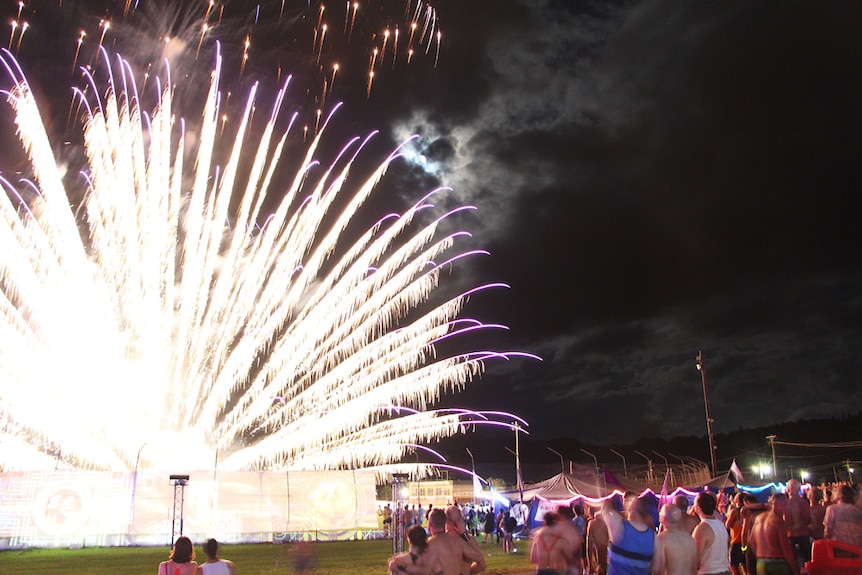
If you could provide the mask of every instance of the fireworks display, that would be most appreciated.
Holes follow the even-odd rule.
[[[477,423],[508,425],[513,415],[430,409],[445,392],[459,389],[483,371],[484,361],[529,354],[496,351],[450,352],[449,341],[503,327],[459,317],[469,296],[503,284],[482,285],[447,299],[438,296],[441,276],[457,262],[484,252],[458,249],[464,233],[443,231],[441,225],[468,207],[432,215],[437,189],[402,214],[390,214],[349,240],[346,231],[398,151],[359,181],[350,172],[368,140],[351,140],[331,163],[322,165],[315,159],[328,116],[323,117],[311,138],[292,115],[281,112],[284,89],[275,96],[271,116],[262,129],[253,129],[256,95],[252,87],[237,119],[226,130],[222,60],[218,55],[203,103],[177,102],[177,79],[138,72],[131,63],[110,55],[108,19],[99,32],[83,31],[72,42],[76,60],[85,57],[81,45],[97,36],[99,51],[84,68],[92,71],[72,107],[84,119],[83,146],[87,163],[80,179],[65,174],[33,92],[12,54],[26,46],[21,9],[2,60],[12,84],[6,93],[29,164],[25,175],[0,172],[0,278],[2,282],[0,342],[0,468],[7,470],[68,466],[108,470],[187,468],[327,469],[389,465],[428,440],[451,435]],[[396,49],[440,42],[433,8],[407,2],[404,11],[418,29],[385,33],[371,66],[395,65]],[[355,36],[360,5],[348,3],[339,26],[327,25],[320,5],[311,54],[320,61],[334,28],[346,39]],[[211,2],[203,11],[202,37],[183,58],[195,58],[210,28],[218,27],[224,8]],[[308,137],[306,151],[289,177],[279,171],[288,142]],[[137,84],[159,93],[153,112],[141,108]],[[141,6],[128,3],[119,7],[127,20]],[[83,182],[83,191],[72,190],[68,181]],[[94,77],[96,68],[105,76],[105,87]],[[279,20],[291,16],[283,2]]]
[[[121,53],[144,80],[142,90],[151,75],[167,73],[166,62],[174,76],[187,78],[210,69],[217,48],[222,56],[226,73],[221,85],[226,94],[238,93],[264,76],[292,75],[296,92],[305,95],[300,117],[309,133],[337,94],[336,85],[344,84],[343,98],[360,94],[370,99],[376,79],[397,73],[421,58],[429,65],[438,66],[443,32],[434,6],[421,0],[374,0],[337,3],[280,0],[265,2],[238,0],[137,0],[34,0],[30,2],[7,2],[1,14],[8,19],[7,49],[21,60],[51,43],[74,55],[71,71],[74,76],[80,67],[92,71],[97,68],[102,46],[114,53]]]

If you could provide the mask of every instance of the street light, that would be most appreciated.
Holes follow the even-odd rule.
[[[561,473],[565,474],[565,468],[563,455],[550,447],[547,447],[548,450],[557,455],[560,457],[561,465]]]
[[[601,475],[599,469],[596,456],[593,454],[583,449],[580,449],[582,452],[590,456],[594,459],[595,467],[596,472],[597,476]]]
[[[717,474],[716,464],[714,440],[712,426],[713,420],[710,415],[710,410],[705,366],[703,352],[701,350],[696,357],[697,362],[696,365],[701,374],[702,383],[705,407],[705,414],[707,426],[708,439],[709,445],[712,477]]]
[[[658,456],[665,462],[666,470],[666,477],[671,475],[670,473],[670,469],[667,458],[663,456],[659,453],[654,450],[651,450],[651,452]],[[672,477],[671,478],[671,482],[673,482]]]
[[[695,482],[689,478],[688,470],[688,466],[683,458],[670,452],[667,453],[679,461],[680,461],[682,467],[683,475],[683,482],[687,485]]]
[[[637,450],[633,451],[646,459],[648,463],[648,483],[654,483],[653,464],[652,460],[648,456]]]
[[[628,479],[627,474],[627,466],[625,457],[620,453],[613,449],[609,450],[619,456],[623,460],[624,474],[625,478]]]
[[[765,475],[770,475],[773,469],[766,463],[761,463],[754,466],[755,473],[759,473],[760,478],[762,481]]]

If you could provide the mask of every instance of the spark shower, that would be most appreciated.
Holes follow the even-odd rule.
[[[465,301],[474,294],[503,284],[480,285],[442,303],[433,298],[447,268],[483,252],[457,250],[464,232],[442,233],[440,224],[469,206],[423,219],[441,190],[432,191],[404,213],[385,216],[345,247],[345,230],[399,151],[386,158],[366,181],[354,182],[350,170],[367,140],[351,140],[332,164],[323,167],[314,159],[323,131],[312,138],[291,182],[274,177],[293,124],[279,120],[284,91],[279,91],[263,132],[251,131],[256,96],[252,89],[228,152],[220,159],[220,63],[215,66],[198,128],[187,127],[175,114],[174,88],[168,79],[152,113],[141,110],[131,68],[117,57],[103,98],[77,94],[86,116],[83,137],[87,163],[84,201],[74,204],[32,91],[14,58],[7,51],[1,60],[13,83],[6,93],[34,180],[0,171],[0,279],[2,283],[0,345],[0,468],[6,471],[67,466],[98,470],[167,469],[177,465],[192,469],[316,469],[371,467],[393,464],[427,440],[455,434],[476,423],[509,425],[512,415],[431,409],[442,393],[460,389],[483,371],[485,362],[530,355],[518,352],[474,351],[437,356],[437,343],[482,330],[503,328],[460,317]]]

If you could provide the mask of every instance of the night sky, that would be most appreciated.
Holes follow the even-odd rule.
[[[504,2],[446,2],[437,8],[445,25],[444,57],[432,81],[410,90],[403,117],[389,124],[405,133],[420,130],[443,150],[444,180],[479,208],[477,236],[491,252],[479,273],[511,284],[512,289],[476,306],[508,326],[514,346],[540,354],[545,361],[490,366],[486,377],[458,399],[472,405],[508,409],[527,418],[536,437],[573,436],[588,442],[627,442],[642,437],[705,434],[703,393],[694,357],[703,350],[716,432],[859,410],[862,294],[860,211],[862,139],[862,8],[858,3],[738,2],[715,4],[660,2]]]
[[[474,345],[536,353],[544,360],[488,361],[486,374],[443,404],[510,411],[528,420],[534,437],[572,436],[589,443],[624,443],[645,436],[705,435],[703,392],[694,357],[704,351],[715,432],[859,411],[862,374],[862,233],[860,229],[862,177],[862,6],[855,1],[722,2],[583,2],[575,0],[445,0],[433,4],[442,33],[438,59],[435,42],[410,65],[386,63],[367,98],[364,77],[346,71],[334,83],[330,102],[345,101],[332,130],[335,139],[379,129],[378,146],[388,149],[411,134],[421,135],[411,155],[395,167],[371,208],[414,201],[439,184],[453,187],[445,201],[479,208],[458,221],[490,255],[468,261],[450,279],[456,286],[502,281],[512,287],[473,297],[464,313],[511,329]],[[314,92],[314,58],[303,35],[317,14],[305,1],[289,3],[281,21],[272,17],[280,2],[262,2],[247,75],[249,80],[273,75],[277,64],[296,73],[295,104]],[[22,41],[19,57],[38,89],[49,91],[52,71],[69,70],[79,18],[96,25],[99,14],[71,0],[60,11],[44,9]],[[254,18],[255,2],[227,2],[225,12],[236,32],[222,31],[223,50],[234,59]],[[367,2],[372,15],[356,24],[357,39],[389,12],[401,17],[406,2]],[[367,46],[330,34],[332,48],[354,62],[367,62]],[[171,15],[173,27],[193,38],[200,7]],[[175,76],[207,74],[213,61],[191,61],[192,41]],[[127,27],[157,38],[162,20],[152,15]],[[71,52],[49,70],[35,69],[45,53]],[[68,29],[35,25],[53,18],[68,19]],[[3,16],[13,15],[17,3],[5,2]],[[110,38],[134,37],[119,26]]]

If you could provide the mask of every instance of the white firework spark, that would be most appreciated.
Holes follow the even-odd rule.
[[[512,421],[508,415],[429,409],[444,392],[460,388],[482,371],[484,360],[528,353],[474,352],[437,358],[435,343],[462,333],[502,327],[457,318],[467,298],[482,286],[437,305],[428,305],[444,266],[477,252],[453,254],[460,233],[442,235],[437,228],[454,211],[422,226],[414,216],[430,207],[428,195],[403,215],[382,219],[346,249],[338,247],[345,229],[398,152],[391,155],[351,194],[346,187],[349,170],[365,142],[353,141],[326,171],[313,160],[321,135],[314,139],[288,188],[274,185],[274,176],[289,131],[276,135],[283,91],[278,94],[270,120],[258,140],[248,135],[254,101],[253,90],[223,168],[216,167],[219,126],[219,67],[217,63],[203,110],[193,167],[184,164],[186,134],[182,122],[175,121],[170,82],[151,116],[140,110],[130,67],[121,61],[104,97],[89,113],[83,134],[87,160],[85,214],[75,214],[33,94],[9,52],[1,60],[15,81],[6,96],[14,111],[18,134],[29,156],[36,183],[24,186],[3,177],[0,198],[0,311],[0,466],[7,471],[57,461],[78,467],[116,470],[212,467],[214,456],[220,469],[376,467],[396,462],[420,443],[456,433],[471,423]],[[260,210],[273,195],[279,203],[266,219]],[[244,151],[254,148],[250,169],[243,169]]]

